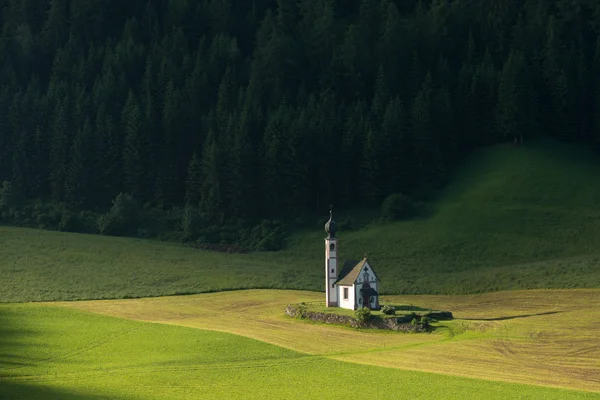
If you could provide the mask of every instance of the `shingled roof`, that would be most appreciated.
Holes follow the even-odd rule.
[[[345,261],[342,269],[338,277],[338,280],[334,283],[341,285],[345,285],[349,286],[354,284],[358,277],[364,265],[368,261],[366,257],[359,261],[349,260]]]

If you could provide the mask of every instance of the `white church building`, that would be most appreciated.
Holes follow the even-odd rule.
[[[326,303],[327,307],[339,307],[354,310],[365,307],[371,309],[379,309],[379,278],[365,256],[361,261],[353,261],[349,260],[345,262],[342,268],[338,271],[340,264],[338,258],[339,250],[336,235],[337,227],[332,218],[332,210],[330,210],[330,219],[325,225],[325,230],[328,235],[325,240],[326,296]]]

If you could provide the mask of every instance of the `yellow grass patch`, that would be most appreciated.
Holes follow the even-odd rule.
[[[322,293],[276,290],[250,290],[196,295],[141,299],[52,303],[93,312],[136,320],[163,323],[228,332],[260,340],[305,353],[325,355],[334,359],[382,366],[513,382],[561,387],[600,392],[600,290],[546,290],[502,292],[465,296],[387,296],[383,300],[391,303],[452,311],[457,320],[443,323],[433,334],[409,334],[375,331],[364,331],[295,320],[283,315],[286,304],[304,301],[320,301]]]

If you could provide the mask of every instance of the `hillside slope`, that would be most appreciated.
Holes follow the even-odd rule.
[[[600,164],[591,152],[581,146],[565,144],[546,139],[540,139],[523,147],[501,145],[478,151],[458,169],[452,182],[434,204],[427,205],[430,211],[427,216],[407,221],[389,224],[373,222],[357,230],[339,233],[342,257],[357,258],[367,252],[386,281],[383,287],[392,292],[471,292],[500,289],[587,286],[597,284],[587,280],[593,276],[596,283],[600,276]],[[320,231],[295,237],[287,251],[296,255],[311,254],[316,262],[321,256]],[[337,216],[341,221],[347,216]]]
[[[543,140],[520,147],[496,146],[476,152],[457,172],[452,184],[428,208],[427,215],[407,221],[392,223],[373,222],[354,230],[341,230],[338,234],[342,259],[357,258],[367,253],[381,278],[383,293],[473,293],[497,290],[544,288],[598,287],[600,280],[600,205],[600,164],[585,148]],[[200,251],[172,244],[133,239],[91,236],[0,227],[0,282],[0,301],[11,301],[135,297],[245,288],[280,288],[322,290],[324,220],[309,231],[297,233],[290,238],[286,249],[280,252],[231,255]],[[363,215],[335,213],[335,219],[341,221],[350,217],[359,221]]]

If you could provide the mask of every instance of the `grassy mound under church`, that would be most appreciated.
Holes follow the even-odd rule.
[[[367,212],[334,212],[335,219],[341,226],[338,236],[341,259],[359,259],[366,252],[381,278],[381,294],[407,293],[456,294],[518,289],[599,287],[600,278],[600,161],[590,151],[577,145],[561,144],[548,140],[517,147],[502,145],[478,151],[457,171],[452,181],[436,200],[424,205],[425,212],[420,216],[401,222],[383,223],[376,220]],[[325,210],[322,220],[311,229],[295,233],[289,238],[285,250],[273,253],[227,254],[191,249],[180,245],[139,239],[107,237],[4,227],[0,227],[0,302],[54,300],[98,299],[155,296],[251,288],[268,288],[322,290],[324,224],[328,216]]]
[[[321,302],[303,302],[295,304],[288,304],[285,310],[286,315],[298,319],[362,329],[381,329],[402,332],[428,332],[435,328],[432,324],[440,320],[446,320],[453,319],[452,313],[447,311],[439,311],[413,306],[398,306],[387,304],[377,309],[360,308],[353,310],[337,307],[327,307]]]

